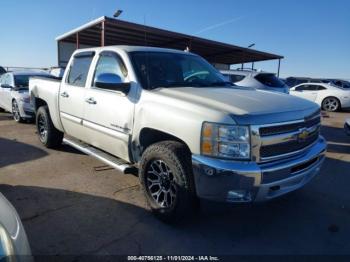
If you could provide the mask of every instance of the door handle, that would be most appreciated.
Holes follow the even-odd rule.
[[[88,104],[97,104],[96,100],[93,99],[95,98],[89,98],[85,100]]]
[[[70,95],[66,92],[62,92],[64,93],[61,93],[61,97],[68,98],[69,96]]]

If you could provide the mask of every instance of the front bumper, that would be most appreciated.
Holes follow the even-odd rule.
[[[264,201],[275,198],[302,187],[318,174],[325,157],[326,148],[327,146],[324,138],[320,137],[318,141],[311,147],[300,155],[286,159],[276,161],[269,163],[243,162],[231,161],[217,159],[196,155],[192,156],[193,169],[197,195],[201,198],[217,201],[226,202],[255,202]]]

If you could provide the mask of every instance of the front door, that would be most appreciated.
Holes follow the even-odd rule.
[[[303,84],[296,87],[291,91],[289,92],[296,96],[309,100],[314,102],[316,100],[317,96],[317,85]]]
[[[87,90],[85,96],[84,111],[84,119],[83,124],[88,135],[88,143],[125,160],[129,162],[129,149],[128,147],[132,129],[133,119],[134,104],[125,92],[114,90],[108,87],[102,88],[96,87],[95,83],[101,74],[110,74],[118,77],[122,83],[128,82],[128,75],[127,70],[120,56],[114,52],[109,51],[105,51],[100,54],[95,68],[95,72],[91,82],[91,86]]]
[[[85,101],[84,103],[86,88],[86,82],[90,68],[91,63],[94,56],[94,52],[83,52],[74,56],[73,60],[69,67],[69,71],[66,78],[62,83],[59,94],[59,100],[60,116],[65,133],[86,142],[87,138],[83,125],[84,109]]]

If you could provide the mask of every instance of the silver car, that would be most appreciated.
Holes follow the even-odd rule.
[[[241,70],[224,70],[220,71],[226,78],[226,80],[233,83],[238,86],[255,88],[258,89],[285,93],[289,94],[289,87],[273,73],[266,72],[253,70],[249,69],[245,69]]]
[[[7,257],[16,257],[16,260],[8,260],[11,261],[32,261],[31,256],[31,251],[28,242],[26,234],[20,219],[15,209],[4,196],[0,192],[0,261]]]
[[[17,71],[15,72],[9,72],[4,74],[0,76],[0,108],[13,114],[13,117],[16,122],[23,122],[32,119],[34,116],[34,111],[32,106],[30,103],[30,96],[28,90],[29,77],[39,76],[46,77],[52,77],[47,73],[36,72],[30,71]]]

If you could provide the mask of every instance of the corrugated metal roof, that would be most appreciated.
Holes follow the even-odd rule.
[[[283,56],[259,51],[230,44],[202,38],[185,34],[129,22],[103,16],[64,34],[56,38],[57,41],[76,43],[78,33],[78,37],[80,45],[100,46],[102,42],[101,40],[104,35],[104,45],[133,45],[150,46],[183,50],[188,47],[192,52],[200,55],[212,63],[233,64],[279,59],[283,58]],[[104,23],[104,34],[102,34],[102,29]]]

